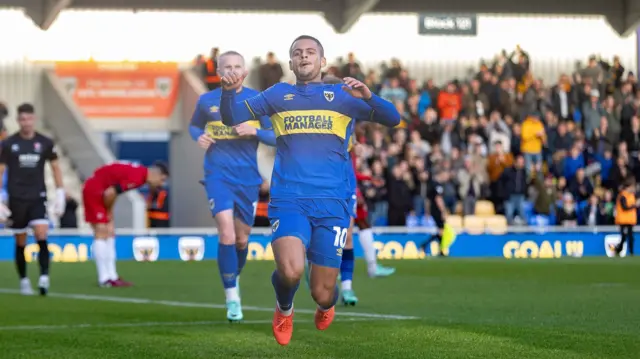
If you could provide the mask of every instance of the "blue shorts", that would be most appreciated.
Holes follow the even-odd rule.
[[[333,199],[271,199],[268,212],[272,228],[272,242],[282,237],[291,236],[299,238],[307,248],[307,258],[311,263],[321,266],[339,268],[342,260],[342,254],[346,241],[350,220],[351,209],[347,200]]]
[[[213,216],[223,211],[231,209],[235,218],[237,218],[249,226],[253,226],[259,193],[260,186],[251,186],[232,184],[220,179],[205,178],[205,187],[210,209]]]
[[[355,193],[354,192],[348,201],[348,206],[350,213],[351,217],[356,218],[357,216],[357,197]]]

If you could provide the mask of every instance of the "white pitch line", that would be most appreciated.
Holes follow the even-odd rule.
[[[200,308],[219,309],[225,309],[226,305],[215,304],[175,301],[155,300],[140,298],[131,298],[111,296],[77,294],[49,293],[48,296],[67,299],[71,299],[93,301],[101,301],[125,303],[144,304],[151,304],[178,307]],[[336,311],[336,316],[355,317],[375,319],[404,320],[412,320],[419,319],[419,317],[398,315],[369,313],[351,312]],[[243,310],[263,312],[273,312],[274,308],[259,307],[251,306],[243,306]],[[20,294],[19,290],[4,288],[0,288],[0,294]],[[302,309],[295,309],[296,313],[307,314],[314,314],[316,310]]]
[[[57,325],[30,325],[8,326],[0,326],[0,331],[8,331],[51,330],[56,331],[74,329],[81,329],[120,328],[153,327],[203,326],[228,325],[267,324],[272,323],[272,320],[244,320],[236,323],[230,323],[227,321],[209,321],[175,322],[143,322],[121,323],[91,323],[79,324]],[[350,319],[335,319],[339,322],[349,322],[372,321],[377,319],[361,318],[352,318]],[[295,319],[295,323],[311,323],[313,320]]]

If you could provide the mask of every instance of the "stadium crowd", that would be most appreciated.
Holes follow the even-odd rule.
[[[402,124],[390,131],[371,123],[360,123],[356,129],[358,145],[355,149],[359,171],[376,179],[361,183],[374,223],[378,225],[411,226],[429,224],[429,205],[426,195],[432,179],[441,172],[446,172],[443,197],[449,213],[465,215],[473,214],[477,200],[490,200],[497,213],[506,215],[509,224],[607,225],[613,223],[616,196],[623,179],[628,176],[640,177],[640,120],[638,116],[640,94],[637,90],[637,76],[627,72],[616,56],[610,61],[592,55],[584,68],[571,74],[560,74],[556,83],[546,84],[533,73],[528,53],[518,46],[511,54],[504,50],[490,62],[482,61],[475,77],[463,80],[455,79],[445,84],[436,84],[430,79],[414,79],[397,58],[377,69],[364,70],[352,53],[327,69],[327,74],[339,77],[351,76],[363,81],[380,96],[395,103],[403,118]],[[265,63],[254,60],[252,85],[264,89],[283,79],[282,67],[270,53]]]

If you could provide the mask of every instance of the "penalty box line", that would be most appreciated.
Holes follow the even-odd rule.
[[[262,324],[270,324],[273,320],[245,320],[235,323],[229,323],[229,321],[207,321],[163,322],[142,322],[120,323],[95,323],[73,324],[51,325],[27,325],[5,326],[0,326],[0,331],[32,331],[36,330],[51,331],[55,331],[81,329],[97,329],[120,328],[160,327],[178,327],[201,326],[241,325]],[[358,322],[375,321],[375,318],[337,318],[336,322]],[[295,323],[310,323],[314,320],[302,319],[296,319]]]
[[[92,301],[100,301],[139,304],[148,304],[178,307],[218,309],[226,309],[226,305],[204,303],[173,301],[145,299],[146,298],[132,298],[112,296],[77,294],[55,293],[48,293],[48,296],[57,298],[81,300]],[[343,316],[349,318],[362,318],[375,319],[398,320],[415,320],[421,318],[414,316],[410,316],[386,314],[369,313],[351,312],[347,312],[336,310],[336,316]],[[242,306],[243,310],[247,311],[266,312],[273,312],[274,308],[259,307],[253,306]],[[4,288],[0,288],[0,294],[20,294],[19,290]],[[315,310],[303,309],[295,309],[296,313],[305,314],[315,314]]]

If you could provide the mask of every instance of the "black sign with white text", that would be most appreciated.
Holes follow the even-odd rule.
[[[422,35],[437,35],[472,36],[477,35],[477,16],[474,14],[419,14],[419,21],[418,32]]]

